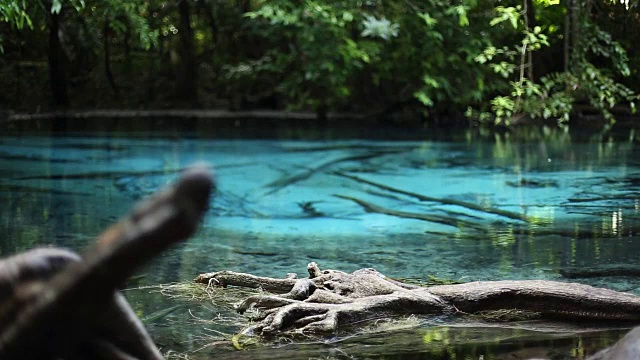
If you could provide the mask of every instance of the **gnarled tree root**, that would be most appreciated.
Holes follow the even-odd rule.
[[[257,323],[244,331],[267,337],[286,331],[293,330],[311,334],[332,333],[357,322],[386,315],[417,314],[471,314],[494,310],[511,309],[535,314],[541,318],[592,321],[640,321],[640,297],[611,290],[580,284],[539,280],[521,281],[485,281],[451,285],[439,285],[426,288],[395,281],[372,269],[363,269],[350,273],[333,270],[321,271],[315,263],[308,264],[309,279],[277,279],[227,271],[201,274],[194,281],[210,285],[258,288],[274,293],[249,297],[236,307],[241,314],[248,310]]]

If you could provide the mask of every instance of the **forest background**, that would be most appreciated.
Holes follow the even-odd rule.
[[[271,0],[0,0],[0,118],[10,113],[76,109],[210,109],[240,110],[261,109],[314,112],[321,119],[332,113],[362,114],[375,121],[421,123],[514,125],[539,120],[562,124],[585,119],[608,123],[634,116],[640,90],[640,52],[637,46],[640,17],[638,0],[541,0],[499,1],[464,0],[454,1],[428,0]]]

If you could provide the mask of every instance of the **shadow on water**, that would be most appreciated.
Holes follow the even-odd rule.
[[[391,277],[421,281],[432,277],[457,281],[516,279],[543,279],[573,281],[640,294],[640,191],[640,150],[632,132],[625,137],[597,134],[582,136],[566,132],[530,132],[503,134],[460,133],[430,139],[426,132],[412,134],[353,131],[318,132],[307,129],[277,129],[267,133],[216,132],[195,128],[188,133],[105,133],[3,133],[0,137],[0,255],[4,256],[36,246],[51,245],[79,250],[129,209],[133,202],[172,181],[182,169],[199,160],[214,164],[219,181],[218,194],[201,229],[192,240],[166,253],[141,272],[137,285],[191,281],[200,271],[229,270],[279,277],[291,272],[304,273],[308,262],[316,260],[322,267],[350,271],[370,266]],[[537,357],[557,359],[580,358],[619,339],[623,330],[597,329],[548,332],[474,324],[427,323],[411,328],[303,344],[280,343],[266,347],[252,346],[240,352],[233,350],[229,338],[218,338],[219,344],[198,351],[216,331],[238,332],[238,326],[207,327],[193,319],[214,317],[222,311],[210,303],[190,303],[149,324],[151,333],[165,350],[188,351],[191,358],[213,353],[219,358],[356,358],[503,359]],[[181,304],[146,290],[125,293],[142,318]]]

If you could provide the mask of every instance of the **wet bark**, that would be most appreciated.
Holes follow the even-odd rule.
[[[212,179],[204,169],[195,169],[187,172],[175,186],[138,205],[129,216],[103,233],[94,245],[81,256],[68,251],[53,249],[38,249],[0,261],[0,358],[43,359],[130,359],[158,359],[162,358],[140,321],[121,295],[116,290],[140,266],[173,244],[191,235],[208,205],[212,187]]]
[[[361,269],[350,274],[334,270],[321,271],[315,263],[308,264],[309,279],[276,279],[226,271],[201,274],[194,281],[212,286],[238,286],[263,289],[274,293],[249,297],[236,307],[241,314],[252,308],[251,315],[257,322],[244,332],[268,337],[291,330],[297,330],[308,333],[334,333],[371,318],[378,318],[382,315],[434,314],[466,315],[490,311],[509,310],[516,312],[526,312],[531,317],[587,321],[621,321],[640,322],[640,297],[633,295],[581,284],[539,280],[519,281],[488,281],[449,285],[439,285],[426,288],[396,281],[387,277],[373,269]]]

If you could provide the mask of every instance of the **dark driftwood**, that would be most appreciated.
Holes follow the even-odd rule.
[[[238,311],[243,312],[251,308],[257,310],[255,317],[259,321],[246,332],[267,336],[294,329],[310,333],[332,333],[361,321],[386,315],[401,314],[471,314],[494,310],[506,310],[523,311],[541,318],[557,318],[570,320],[601,321],[615,320],[640,322],[640,297],[633,295],[581,284],[538,280],[524,281],[494,281],[432,286],[428,288],[402,283],[387,277],[373,269],[362,269],[350,274],[334,270],[320,270],[314,262],[308,265],[310,277],[305,279],[276,279],[226,271],[201,274],[194,281],[210,285],[235,286],[259,288],[276,293],[249,297],[237,307]]]
[[[68,251],[52,249],[38,249],[0,262],[0,358],[50,359],[54,358],[157,359],[163,358],[142,325],[121,295],[115,291],[137,268],[173,244],[190,236],[207,208],[212,188],[212,178],[205,169],[194,169],[186,172],[175,186],[138,205],[130,215],[103,233],[81,258]]]

